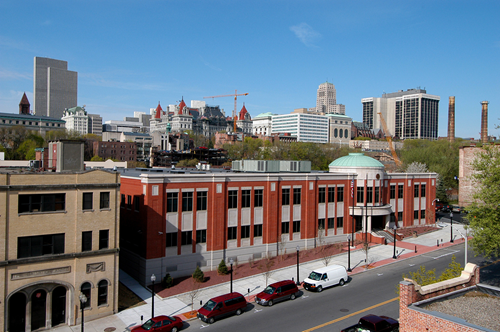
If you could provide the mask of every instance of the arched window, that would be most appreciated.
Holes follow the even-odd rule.
[[[105,304],[107,304],[107,298],[108,282],[105,280],[101,280],[98,284],[98,306]]]
[[[343,136],[346,138],[348,138],[348,131],[346,128],[344,131],[345,135]]]
[[[86,283],[83,283],[80,290],[81,290],[81,294],[82,293],[86,296],[87,300],[84,305],[84,308],[90,308],[91,300],[91,284],[88,282],[84,282]]]
[[[339,131],[339,137],[342,138],[343,138],[343,131],[341,128]]]
[[[337,138],[338,136],[338,130],[336,127],[334,130],[334,137]]]

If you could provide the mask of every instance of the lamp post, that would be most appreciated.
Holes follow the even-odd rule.
[[[80,293],[79,297],[81,310],[81,331],[84,332],[84,308],[86,301],[87,303],[87,298],[84,293]]]
[[[155,297],[154,289],[154,285],[156,278],[157,277],[153,274],[151,275],[152,287],[152,312],[151,316],[153,319],[154,315],[154,295]]]
[[[466,233],[465,237],[460,231],[460,230],[457,229],[457,230],[464,239],[465,241],[465,264],[466,266],[468,261],[467,256],[467,229],[465,229]]]
[[[234,262],[232,258],[230,260],[230,267],[231,265],[230,274],[230,293],[234,292],[233,291],[233,264]]]
[[[450,224],[451,222],[450,227],[450,242],[452,243],[454,242],[453,237],[453,212],[450,212]]]
[[[348,243],[348,267],[347,271],[349,272],[353,272],[352,271],[350,267],[350,253],[351,239],[351,235],[349,234],[347,235]]]
[[[393,259],[397,259],[396,252],[396,231],[397,227],[398,226],[394,225],[394,236],[393,240],[394,244],[393,251]]]
[[[300,250],[299,246],[296,246],[297,258],[297,280],[296,284],[299,285],[300,285],[299,276],[299,248]]]

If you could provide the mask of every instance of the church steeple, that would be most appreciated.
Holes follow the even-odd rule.
[[[30,109],[30,104],[27,97],[25,93],[24,93],[19,105],[19,114],[31,114]]]

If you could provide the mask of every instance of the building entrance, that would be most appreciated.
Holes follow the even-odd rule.
[[[46,302],[47,294],[45,290],[39,289],[32,294],[31,301],[31,330],[35,330],[46,326]]]
[[[56,326],[60,324],[64,324],[66,321],[66,288],[61,286],[55,288],[52,294],[52,327]]]
[[[25,316],[26,318],[26,296],[21,293],[17,293],[10,297],[8,311],[9,309],[9,331],[15,331],[24,332],[26,323]]]

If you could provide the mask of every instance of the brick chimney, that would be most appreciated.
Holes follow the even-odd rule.
[[[453,143],[455,140],[455,97],[450,95],[449,100],[449,104],[448,125],[448,139],[449,143]]]
[[[488,123],[488,106],[489,102],[487,101],[483,101],[481,102],[482,106],[482,110],[481,125],[481,142],[484,144],[488,142],[488,131],[487,127]]]

